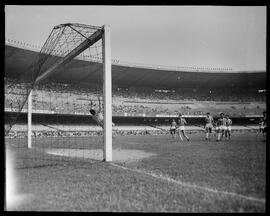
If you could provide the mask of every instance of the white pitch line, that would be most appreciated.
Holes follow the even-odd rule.
[[[221,191],[214,189],[206,187],[200,186],[193,184],[183,182],[172,179],[168,177],[163,176],[154,174],[155,173],[151,173],[144,171],[136,169],[132,169],[127,167],[121,166],[114,163],[109,163],[109,164],[114,166],[120,168],[131,171],[146,175],[160,179],[171,182],[184,187],[188,187],[189,188],[202,190],[214,193],[218,193],[220,194],[232,196],[248,200],[263,203],[267,202],[265,200],[265,199],[256,198],[256,197],[247,196],[239,194],[233,192]]]
[[[265,199],[256,198],[256,197],[247,196],[239,194],[233,192],[221,191],[214,189],[206,187],[200,186],[193,184],[183,182],[172,179],[171,178],[160,175],[154,174],[155,173],[150,173],[146,171],[135,169],[133,169],[115,164],[116,163],[109,163],[109,164],[114,166],[120,168],[131,171],[146,175],[153,177],[170,182],[171,182],[184,187],[188,187],[189,188],[202,190],[210,192],[215,193],[237,197],[248,200],[253,201],[264,203],[266,202]],[[61,155],[65,156],[64,154],[58,153],[51,153],[50,151],[50,154]]]

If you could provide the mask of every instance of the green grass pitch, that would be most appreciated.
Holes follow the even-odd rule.
[[[265,212],[266,176],[266,143],[254,133],[232,133],[232,140],[216,142],[214,138],[210,141],[205,141],[202,133],[190,134],[191,141],[172,140],[169,135],[125,136],[113,139],[113,146],[121,151],[128,150],[139,150],[153,154],[140,160],[118,161],[106,163],[99,160],[89,160],[70,158],[62,156],[50,156],[44,157],[45,152],[38,152],[30,151],[24,148],[24,158],[17,157],[17,167],[15,171],[17,178],[17,194],[27,194],[27,198],[11,210],[28,211],[84,211],[135,212]],[[101,143],[89,138],[73,139],[71,138],[57,142],[51,138],[39,139],[39,148],[49,146],[59,148],[91,149],[102,148]],[[6,145],[10,146],[11,150],[17,145],[26,146],[26,139],[11,139],[6,141]],[[18,163],[25,163],[28,156],[28,164],[20,167]]]

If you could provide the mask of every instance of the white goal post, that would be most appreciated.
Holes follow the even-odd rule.
[[[112,161],[112,89],[111,68],[111,43],[110,30],[110,26],[104,24],[103,29],[103,35],[102,39],[103,56],[103,84],[104,112],[104,142],[103,157],[105,161]]]
[[[49,68],[42,74],[36,79],[36,84],[37,83],[43,80],[47,77],[61,65],[68,61],[72,59],[84,50],[93,44],[100,38],[102,39],[103,61],[103,87],[104,121],[104,132],[103,137],[104,135],[103,154],[103,160],[107,162],[112,161],[112,96],[111,63],[111,42],[110,25],[102,25],[102,31],[98,31],[92,35],[84,42],[78,47],[62,59],[62,61],[56,63]],[[32,148],[31,137],[32,139],[32,90],[28,97],[28,148]]]

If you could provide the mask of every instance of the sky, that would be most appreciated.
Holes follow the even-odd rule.
[[[79,23],[98,26],[106,24],[110,25],[111,30],[112,58],[120,61],[127,62],[153,65],[170,66],[185,66],[231,68],[234,71],[256,71],[266,70],[266,6],[74,6],[23,6],[7,5],[5,8],[5,38],[24,42],[36,45],[42,46],[46,40],[54,26],[65,23]]]

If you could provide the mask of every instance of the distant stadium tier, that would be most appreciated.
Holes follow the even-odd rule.
[[[112,61],[112,77],[113,83],[119,87],[125,87],[129,86],[138,87],[151,87],[157,89],[171,89],[200,87],[204,89],[207,87],[212,90],[218,88],[246,88],[256,88],[262,90],[266,88],[266,71],[253,71],[209,70],[200,71],[188,69],[192,67],[159,67],[156,65],[144,65],[136,63],[119,61]],[[7,38],[5,46],[5,76],[11,78],[17,77],[22,71],[26,71],[38,54],[37,49],[32,46],[27,46],[22,42],[15,42]],[[56,72],[52,74],[60,82],[70,82],[71,80],[75,81],[84,78],[86,83],[96,83],[96,80],[92,80],[92,76],[85,77],[85,73],[84,68],[86,67],[93,71],[97,64],[93,64],[93,60],[99,60],[87,55],[84,56],[80,55],[71,60],[72,67],[66,67],[64,72],[56,70]]]
[[[47,100],[42,100],[38,97],[44,97],[50,100],[48,109],[60,109],[66,106],[65,99],[71,102],[73,95],[62,92],[57,96],[63,103],[60,108],[58,103],[56,107],[53,104],[51,95],[38,95],[37,89],[41,90],[45,86],[59,80],[59,74],[64,73],[66,69],[74,67],[74,58],[82,59],[90,63],[91,67],[87,64],[83,63],[81,67],[84,73],[80,78],[73,79],[71,77],[70,83],[77,88],[86,87],[90,84],[86,81],[88,77],[96,84],[93,91],[91,97],[86,97],[87,103],[87,110],[93,110],[92,117],[102,129],[101,135],[104,128],[104,160],[109,161],[112,159],[111,150],[112,135],[111,130],[112,125],[111,102],[111,56],[110,27],[106,25],[101,27],[72,23],[58,25],[54,27],[39,53],[29,68],[21,73],[13,80],[5,79],[5,107],[11,107],[16,114],[11,118],[5,120],[5,134],[8,135],[12,127],[16,122],[23,108],[27,105],[28,119],[28,148],[35,147],[35,143],[32,143],[32,102],[36,101],[35,96],[42,103]],[[60,121],[53,127],[47,127],[58,131],[62,137],[70,132],[61,127]],[[51,88],[49,94],[55,91]],[[45,125],[44,121],[39,124]],[[99,142],[103,142],[102,138]]]

